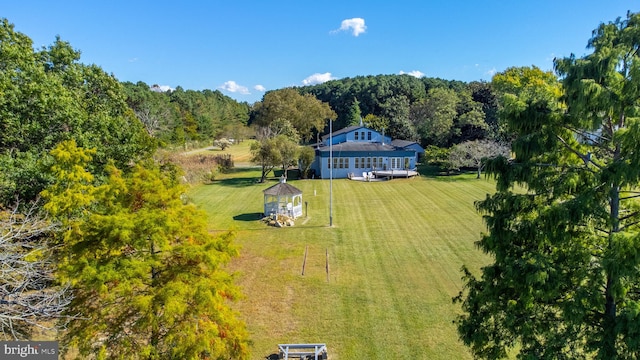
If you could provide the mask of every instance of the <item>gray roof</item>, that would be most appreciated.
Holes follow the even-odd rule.
[[[418,142],[406,140],[394,139],[396,140],[392,140],[391,144],[395,146],[403,148],[413,144],[415,144]]]
[[[424,154],[425,150],[424,149],[419,143],[415,141],[403,140],[396,139],[391,142],[391,144],[399,148],[407,149],[411,148],[415,150],[420,154]]]
[[[295,187],[285,182],[281,182],[268,188],[262,191],[264,194],[269,195],[279,196],[290,195],[295,195],[302,194],[302,191]]]
[[[351,141],[332,145],[333,152],[346,151],[392,151],[396,150],[396,147],[388,144],[377,143],[363,142],[355,142]],[[324,146],[319,149],[323,151],[328,151],[329,146]]]
[[[331,136],[334,136],[349,132],[357,129],[364,128],[366,127],[362,125],[353,125],[333,132],[332,134],[326,134],[322,136],[322,139],[323,141],[327,139]]]

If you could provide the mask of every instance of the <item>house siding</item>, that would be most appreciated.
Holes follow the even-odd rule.
[[[327,178],[346,178],[351,174],[355,176],[361,176],[363,172],[369,172],[377,170],[387,170],[394,169],[413,170],[417,167],[418,155],[423,149],[417,144],[410,142],[411,146],[401,147],[391,145],[391,139],[374,130],[359,126],[355,126],[340,131],[331,136],[324,136],[322,144],[316,147],[316,156],[311,167],[316,177]],[[329,165],[331,154],[334,167]]]

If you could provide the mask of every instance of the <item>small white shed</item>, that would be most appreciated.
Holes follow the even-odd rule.
[[[264,215],[267,216],[274,214],[278,214],[285,215],[291,218],[296,218],[302,216],[303,212],[302,203],[302,191],[287,183],[285,178],[281,178],[279,183],[263,190],[264,196]]]

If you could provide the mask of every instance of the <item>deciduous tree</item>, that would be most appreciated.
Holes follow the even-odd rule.
[[[389,127],[389,120],[372,114],[367,114],[364,118],[365,127],[366,126],[381,133],[385,132]]]
[[[389,125],[385,132],[385,135],[389,136],[393,139],[414,140],[418,137],[414,125],[410,122],[409,117],[410,106],[409,105],[409,99],[404,96],[391,96],[383,105],[383,112],[381,116],[388,120]]]
[[[255,120],[258,125],[263,126],[269,126],[271,122],[277,119],[283,119],[289,121],[297,131],[303,141],[307,142],[313,137],[313,131],[323,131],[327,120],[332,120],[337,117],[336,113],[330,108],[328,104],[320,101],[314,96],[310,94],[301,95],[299,92],[292,88],[286,88],[284,89],[268,92],[264,97],[262,101],[255,105]]]
[[[640,139],[640,57],[640,15],[629,13],[626,18],[599,25],[589,42],[592,53],[580,58],[573,56],[557,60],[555,66],[562,83],[562,88],[545,78],[539,79],[516,76],[504,109],[509,128],[516,136],[512,149],[515,156],[512,161],[502,158],[491,162],[486,169],[497,178],[497,192],[477,204],[485,219],[489,232],[477,243],[481,249],[492,256],[493,261],[478,273],[471,269],[465,269],[465,289],[459,298],[463,311],[457,323],[460,336],[477,357],[491,359],[505,357],[510,350],[518,352],[521,358],[568,358],[628,359],[640,357],[640,205],[640,154],[637,149]]]
[[[289,166],[294,165],[298,158],[298,154],[299,146],[297,142],[293,141],[285,135],[280,135],[274,138],[276,150],[279,154],[280,165],[282,166],[283,174],[284,177],[287,178],[287,170]]]
[[[109,179],[102,185],[93,185],[91,174],[85,168],[90,153],[66,141],[51,152],[56,160],[54,171],[57,182],[42,194],[47,200],[45,208],[63,224],[58,271],[60,281],[71,284],[74,297],[67,311],[82,314],[82,318],[71,322],[62,340],[65,347],[74,347],[84,356],[94,355],[98,358],[163,359],[248,358],[247,331],[228,304],[240,295],[232,277],[222,268],[238,252],[232,244],[233,232],[213,236],[208,232],[205,214],[183,200],[184,190],[172,172],[164,172],[151,162],[136,165],[130,175],[126,175],[111,164],[108,169]]]
[[[93,158],[93,166],[100,169],[109,161],[114,161],[121,167],[148,154],[153,150],[153,145],[140,122],[127,106],[121,83],[97,66],[79,64],[80,53],[58,37],[50,47],[34,50],[31,38],[14,30],[14,26],[5,19],[0,19],[0,163],[2,167],[0,174],[0,203],[9,204],[17,197],[27,202],[36,198],[37,194],[52,180],[45,174],[47,153],[62,140],[74,139],[82,146],[100,144]]]
[[[299,157],[300,169],[302,178],[308,178],[309,170],[312,164],[315,159],[315,151],[312,147],[308,146],[301,146],[299,149]]]
[[[412,107],[411,112],[411,116],[412,122],[423,140],[425,144],[440,146],[448,146],[449,141],[454,134],[454,121],[458,112],[456,111],[459,101],[457,94],[452,90],[444,88],[434,88],[429,91],[425,100]]]
[[[251,161],[256,164],[260,165],[261,169],[261,177],[260,182],[264,182],[268,173],[272,171],[274,167],[280,163],[280,154],[277,148],[274,138],[266,138],[260,141],[253,142],[250,147],[251,156]]]
[[[509,156],[509,147],[492,140],[474,140],[461,143],[453,146],[449,154],[449,161],[453,168],[470,167],[476,168],[477,173],[477,177],[479,180],[483,168],[485,167],[487,160],[500,156],[507,157]]]

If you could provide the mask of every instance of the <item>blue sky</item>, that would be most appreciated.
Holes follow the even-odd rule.
[[[14,24],[16,30],[29,36],[37,48],[50,45],[57,35],[82,52],[81,63],[97,64],[120,80],[197,90],[217,89],[237,100],[251,103],[261,100],[265,90],[316,83],[327,80],[366,75],[410,73],[414,75],[464,81],[491,80],[491,75],[509,67],[534,65],[551,71],[553,57],[588,54],[586,45],[592,31],[601,23],[625,16],[628,10],[640,12],[640,2],[628,0],[548,0],[528,1],[486,0],[464,1],[427,0],[415,1],[283,0],[138,1],[134,0],[54,1],[1,1],[0,14]]]

